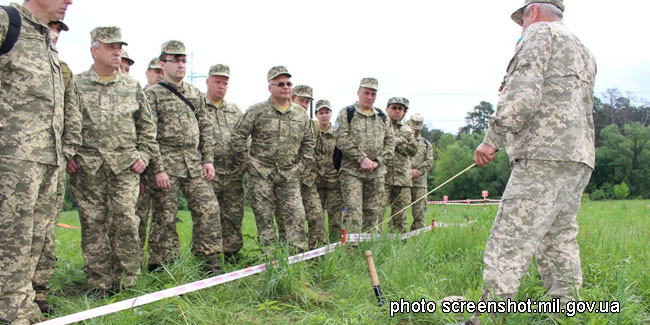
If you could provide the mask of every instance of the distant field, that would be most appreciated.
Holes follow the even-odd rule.
[[[226,284],[88,321],[87,324],[219,324],[223,323],[266,324],[302,323],[307,324],[388,324],[425,323],[443,324],[465,320],[470,314],[444,314],[439,310],[432,314],[398,314],[391,319],[388,306],[377,307],[370,282],[363,250],[372,249],[386,301],[397,301],[401,298],[412,301],[438,301],[448,295],[463,295],[472,301],[480,297],[483,249],[497,208],[451,206],[445,215],[441,206],[428,206],[428,219],[464,224],[467,217],[476,222],[467,227],[439,228],[403,242],[385,237],[375,241],[361,244],[359,248],[339,250],[317,259],[292,265],[283,265],[266,272]],[[650,201],[584,202],[579,214],[580,229],[579,242],[581,248],[584,282],[580,295],[584,301],[620,301],[621,313],[613,314],[582,313],[572,318],[537,314],[511,314],[497,319],[497,323],[518,324],[609,324],[647,324],[650,320]],[[72,289],[85,283],[80,245],[80,230],[56,229],[57,269],[52,282],[54,295],[51,301],[56,309],[56,316],[62,316],[204,278],[196,259],[189,254],[188,245],[191,235],[191,219],[188,212],[179,212],[178,230],[184,256],[164,272],[152,274],[145,271],[136,287],[105,300],[91,300]],[[247,208],[244,225],[245,242],[244,254],[250,260],[239,265],[224,265],[225,271],[233,271],[258,262],[255,240],[256,230],[252,213]],[[518,299],[540,299],[545,292],[534,264],[523,280]],[[62,213],[60,222],[76,226],[80,223],[76,212]]]

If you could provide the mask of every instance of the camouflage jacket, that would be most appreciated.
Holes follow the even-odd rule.
[[[489,127],[483,142],[497,149],[506,148],[511,163],[514,159],[533,159],[559,161],[581,162],[593,168],[595,160],[595,136],[592,112],[594,101],[593,95],[596,70],[596,63],[590,51],[560,22],[549,23],[542,22],[533,24],[526,29],[509,65],[495,114],[489,119]]]
[[[417,143],[413,135],[412,129],[407,125],[401,122],[390,122],[395,136],[395,148],[393,158],[386,161],[387,172],[385,176],[385,184],[395,186],[412,186],[411,167],[410,158],[416,154],[417,150]]]
[[[50,165],[63,165],[62,146],[64,91],[61,69],[59,62],[57,49],[53,46],[54,33],[23,6],[14,3],[10,5],[18,10],[22,21],[20,34],[12,50],[8,53],[0,57],[0,125],[0,157],[37,162]],[[5,10],[0,10],[0,43],[4,42],[10,21]]]
[[[420,177],[413,181],[412,187],[427,187],[427,174],[431,169],[433,165],[433,150],[432,146],[429,141],[421,136],[416,139],[417,143],[417,151],[415,155],[411,157],[410,161],[412,170],[418,170],[420,173]]]
[[[236,124],[241,117],[242,113],[238,106],[234,103],[230,103],[224,100],[217,108],[208,100],[204,96],[204,99],[212,125],[213,133],[215,142],[214,151],[214,166],[216,174],[221,174],[226,175],[244,172],[245,166],[237,161],[231,149],[231,134]]]
[[[156,130],[151,113],[140,85],[135,79],[118,72],[115,78],[104,83],[91,65],[89,70],[74,77],[79,91],[79,106],[83,118],[82,131],[82,144],[76,156],[80,167],[91,173],[97,171],[104,163],[108,165],[113,173],[117,174],[126,170],[140,157],[148,165],[150,158],[158,155],[158,146],[155,140]]]
[[[300,179],[301,183],[309,187],[313,186],[318,176],[318,170],[315,158],[313,161],[304,167],[300,174]],[[319,134],[319,125],[317,121],[309,119],[311,123],[310,127],[315,137],[316,142]],[[316,153],[314,152],[314,158]]]
[[[334,183],[339,181],[338,173],[333,164],[333,154],[336,143],[336,140],[334,136],[334,129],[330,123],[328,130],[322,130],[318,126],[319,133],[316,144],[315,151],[315,158],[318,176],[317,183]]]
[[[313,163],[315,140],[309,117],[305,114],[304,109],[294,103],[284,112],[278,109],[270,98],[267,101],[252,105],[244,114],[235,127],[232,137],[232,148],[238,160],[245,160],[248,148],[247,139],[251,135],[250,158],[247,166],[250,174],[252,168],[262,177],[267,177],[272,173],[278,173],[287,179],[294,178],[304,170],[304,166],[308,166]]]
[[[64,97],[64,127],[62,140],[63,146],[62,150],[66,161],[67,162],[75,155],[82,143],[82,116],[79,105],[79,97],[78,88],[71,71],[66,63],[60,60],[65,90]]]
[[[201,93],[198,88],[184,82],[179,86],[168,83],[189,100],[197,110],[196,117],[190,107],[182,100],[167,89],[158,84],[152,86],[145,92],[157,126],[157,139],[160,149],[160,154],[153,158],[151,166],[153,175],[164,172],[171,176],[180,177],[189,177],[193,178],[202,176],[202,163],[212,163],[214,159],[214,135],[210,118]]]
[[[356,111],[350,123],[348,123],[347,110],[346,108],[341,109],[338,115],[335,128],[336,145],[343,154],[343,158],[339,174],[342,175],[346,174],[362,178],[370,178],[383,177],[386,173],[386,161],[392,159],[394,148],[394,136],[388,117],[385,123],[375,109],[367,115],[363,113],[357,102],[354,105]],[[379,166],[372,172],[359,171],[361,161],[366,157],[378,162]]]

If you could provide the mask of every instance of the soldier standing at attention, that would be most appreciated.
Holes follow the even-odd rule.
[[[428,140],[421,136],[421,132],[423,129],[423,116],[417,113],[412,115],[409,121],[407,122],[413,131],[417,144],[417,151],[415,155],[411,157],[410,161],[411,165],[411,177],[412,181],[411,192],[411,203],[427,194],[427,177],[428,171],[433,167],[433,149],[431,144]],[[426,198],[423,198],[412,205],[413,222],[411,226],[411,231],[425,227],[426,217]]]
[[[158,58],[153,58],[150,62],[147,69],[145,73],[148,81],[147,86],[143,89],[145,90],[154,85],[162,81],[163,79],[163,71]]]
[[[411,192],[410,188],[412,184],[410,159],[414,156],[417,151],[417,145],[411,129],[408,125],[401,121],[407,112],[409,103],[408,99],[401,97],[391,97],[388,102],[386,111],[391,121],[391,125],[395,138],[394,157],[386,162],[387,172],[385,176],[385,185],[386,205],[391,205],[391,215],[392,215],[408,206],[411,202]],[[398,214],[394,215],[389,224],[392,229],[399,233],[405,233],[408,228],[407,226],[406,209]]]
[[[340,110],[335,127],[336,146],[344,154],[339,172],[346,209],[344,224],[349,233],[376,231],[381,230],[373,228],[377,223],[385,210],[384,185],[384,177],[386,173],[386,161],[392,159],[394,147],[394,135],[392,129],[383,112],[378,108],[374,107],[379,82],[374,78],[362,78],[357,94],[359,100],[354,104]]]
[[[320,100],[316,102],[316,116],[318,120],[318,130],[319,134],[316,138],[315,157],[318,176],[316,180],[316,185],[321,202],[321,206],[323,210],[327,209],[328,219],[328,231],[330,241],[336,241],[340,239],[342,226],[342,219],[343,201],[338,173],[333,164],[333,154],[336,140],[334,136],[334,130],[330,121],[332,116],[331,103],[327,100]]]
[[[150,158],[158,154],[158,146],[155,140],[156,129],[141,86],[136,80],[119,72],[121,57],[121,47],[126,43],[122,40],[120,27],[97,27],[91,33],[91,53],[95,62],[89,70],[74,77],[79,90],[79,102],[83,120],[82,129],[82,145],[73,159],[68,162],[68,169],[73,172],[70,179],[72,193],[78,205],[82,236],[81,244],[87,282],[96,297],[102,298],[109,295],[109,290],[118,290],[134,286],[140,273],[138,227],[138,221],[135,215],[135,206],[138,193],[139,176],[148,165]]]
[[[245,172],[245,161],[241,162],[236,159],[231,149],[231,135],[235,125],[243,114],[237,105],[224,99],[228,89],[230,74],[230,68],[226,65],[218,64],[211,67],[206,81],[207,89],[205,96],[205,102],[212,125],[215,142],[214,154],[215,177],[210,183],[217,199],[220,211],[220,220],[222,232],[224,256],[226,260],[236,261],[236,254],[243,247],[242,228],[242,223],[244,212],[244,195],[243,180]]]
[[[181,41],[171,40],[162,44],[160,62],[164,72],[164,81],[147,89],[146,94],[157,123],[157,138],[160,148],[160,154],[153,159],[150,169],[156,184],[153,199],[154,212],[152,216],[149,238],[149,256],[148,267],[150,271],[159,270],[163,263],[168,263],[180,256],[178,236],[175,223],[178,205],[178,194],[181,189],[187,199],[193,220],[192,243],[192,252],[204,261],[204,271],[212,273],[220,273],[219,256],[223,249],[219,216],[219,208],[214,192],[208,182],[214,178],[215,173],[213,165],[214,155],[214,134],[205,101],[199,89],[183,81],[187,63],[185,45]]]
[[[61,136],[63,131],[64,84],[57,51],[52,42],[55,35],[46,24],[62,19],[72,0],[29,0],[20,5],[13,3],[8,11],[0,7],[0,44],[4,44],[10,32],[18,34],[12,48],[0,59],[0,176],[0,227],[3,231],[0,242],[0,320],[14,324],[27,324],[38,319],[34,312],[37,307],[34,303],[34,291],[31,284],[37,263],[43,249],[47,220],[56,210],[56,193],[60,168],[70,157],[62,152]],[[15,13],[22,26],[19,31],[10,25],[10,18]]]
[[[273,216],[277,206],[281,215],[288,217],[283,220],[287,243],[294,249],[301,251],[307,248],[305,233],[305,214],[300,193],[300,183],[298,175],[302,169],[313,163],[313,151],[315,140],[310,121],[303,108],[291,102],[291,76],[285,66],[275,66],[269,70],[267,77],[269,91],[271,95],[268,100],[251,106],[238,122],[232,135],[232,148],[239,161],[245,161],[248,150],[247,140],[251,135],[250,157],[248,163],[248,192],[257,224],[259,245],[265,250],[276,241]]]
[[[122,58],[120,66],[120,70],[123,74],[128,75],[129,75],[130,71],[130,67],[135,63],[135,61],[129,57],[128,53],[123,48],[122,53]]]
[[[534,255],[548,297],[560,299],[562,303],[577,299],[582,282],[581,264],[577,240],[578,228],[576,217],[583,192],[590,178],[595,163],[594,126],[592,113],[596,65],[593,55],[562,22],[564,5],[562,0],[526,0],[525,5],[513,13],[512,19],[523,27],[522,36],[516,47],[515,54],[509,64],[495,114],[491,117],[484,141],[476,150],[474,160],[479,167],[493,161],[497,149],[506,149],[512,170],[484,252],[485,268],[483,274],[484,283],[482,300],[514,299],[521,281]],[[481,323],[474,316],[469,322],[474,324]]]

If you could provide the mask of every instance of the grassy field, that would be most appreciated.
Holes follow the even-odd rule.
[[[386,301],[397,301],[401,298],[411,301],[437,301],[448,295],[463,295],[476,302],[480,295],[483,251],[497,207],[450,207],[445,215],[441,206],[429,206],[428,217],[441,221],[464,223],[468,217],[476,222],[466,227],[438,228],[403,242],[386,237],[352,248],[341,249],[317,259],[291,265],[281,265],[266,272],[222,285],[87,321],[91,324],[284,324],[288,323],[321,324],[393,324],[426,323],[441,324],[457,322],[469,318],[469,314],[443,314],[440,309],[432,314],[398,314],[391,318],[389,306],[378,307],[371,286],[363,250],[372,250]],[[538,314],[517,314],[503,315],[491,321],[501,324],[644,324],[650,323],[650,214],[649,201],[608,201],[604,202],[584,202],[579,214],[580,234],[578,239],[581,247],[584,283],[580,293],[583,300],[621,302],[621,313],[611,314],[582,313],[572,318]],[[178,227],[184,256],[164,272],[152,274],[145,271],[137,286],[105,300],[91,300],[69,288],[85,284],[80,246],[80,231],[57,228],[56,247],[59,260],[52,283],[53,295],[51,302],[56,309],[56,316],[61,316],[205,278],[200,269],[199,262],[189,254],[188,245],[191,235],[191,219],[188,212],[180,212]],[[255,226],[251,210],[246,210],[244,226],[245,240],[244,255],[250,258],[239,265],[224,264],[225,271],[237,270],[253,263],[256,259]],[[533,263],[522,282],[518,299],[540,299],[545,291]],[[60,222],[79,226],[76,213],[63,213]]]

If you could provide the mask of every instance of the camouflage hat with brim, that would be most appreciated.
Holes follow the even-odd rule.
[[[230,71],[229,66],[221,64],[216,64],[218,65],[213,65],[209,70],[209,75],[212,76],[221,76],[229,78],[230,76]]]
[[[161,45],[161,52],[166,54],[177,55],[186,55],[186,50],[185,46],[183,42],[178,40],[171,40],[166,42]]]
[[[48,25],[55,24],[59,26],[60,31],[69,31],[69,27],[61,20],[57,20],[49,23]]]
[[[313,100],[313,89],[310,87],[306,85],[297,85],[293,87],[292,92],[292,96],[294,96],[305,97]]]
[[[393,97],[388,100],[387,106],[393,104],[400,104],[404,106],[407,110],[409,107],[409,100],[403,97]]]
[[[100,42],[107,44],[120,43],[124,45],[129,45],[124,41],[122,40],[121,29],[115,26],[109,26],[107,27],[97,27],[91,31],[91,43]]]
[[[374,78],[369,77],[367,78],[363,78],[360,83],[360,88],[367,88],[371,89],[378,90],[378,80]]]
[[[329,100],[323,99],[317,101],[315,106],[317,107],[315,109],[317,113],[320,109],[326,108],[330,110],[330,111],[332,110],[331,107]]]
[[[154,58],[149,62],[148,69],[162,69],[161,65],[160,64],[159,58],[155,57],[157,58]]]
[[[290,74],[285,66],[279,65],[281,66],[276,66],[271,68],[269,71],[267,75],[267,81],[270,81],[281,75],[287,75],[291,78],[291,74]]]
[[[412,129],[417,130],[423,130],[423,116],[417,113],[416,113],[411,116],[407,123]]]
[[[123,49],[121,51],[122,56],[121,56],[123,60],[125,60],[130,64],[128,65],[132,65],[136,62],[134,60],[130,58],[127,52]]]
[[[545,3],[552,4],[559,8],[563,13],[565,9],[564,3],[563,5],[563,0],[526,0],[524,6],[515,11],[511,16],[512,20],[516,22],[518,25],[523,26],[523,13],[526,7],[531,4],[534,3]]]

